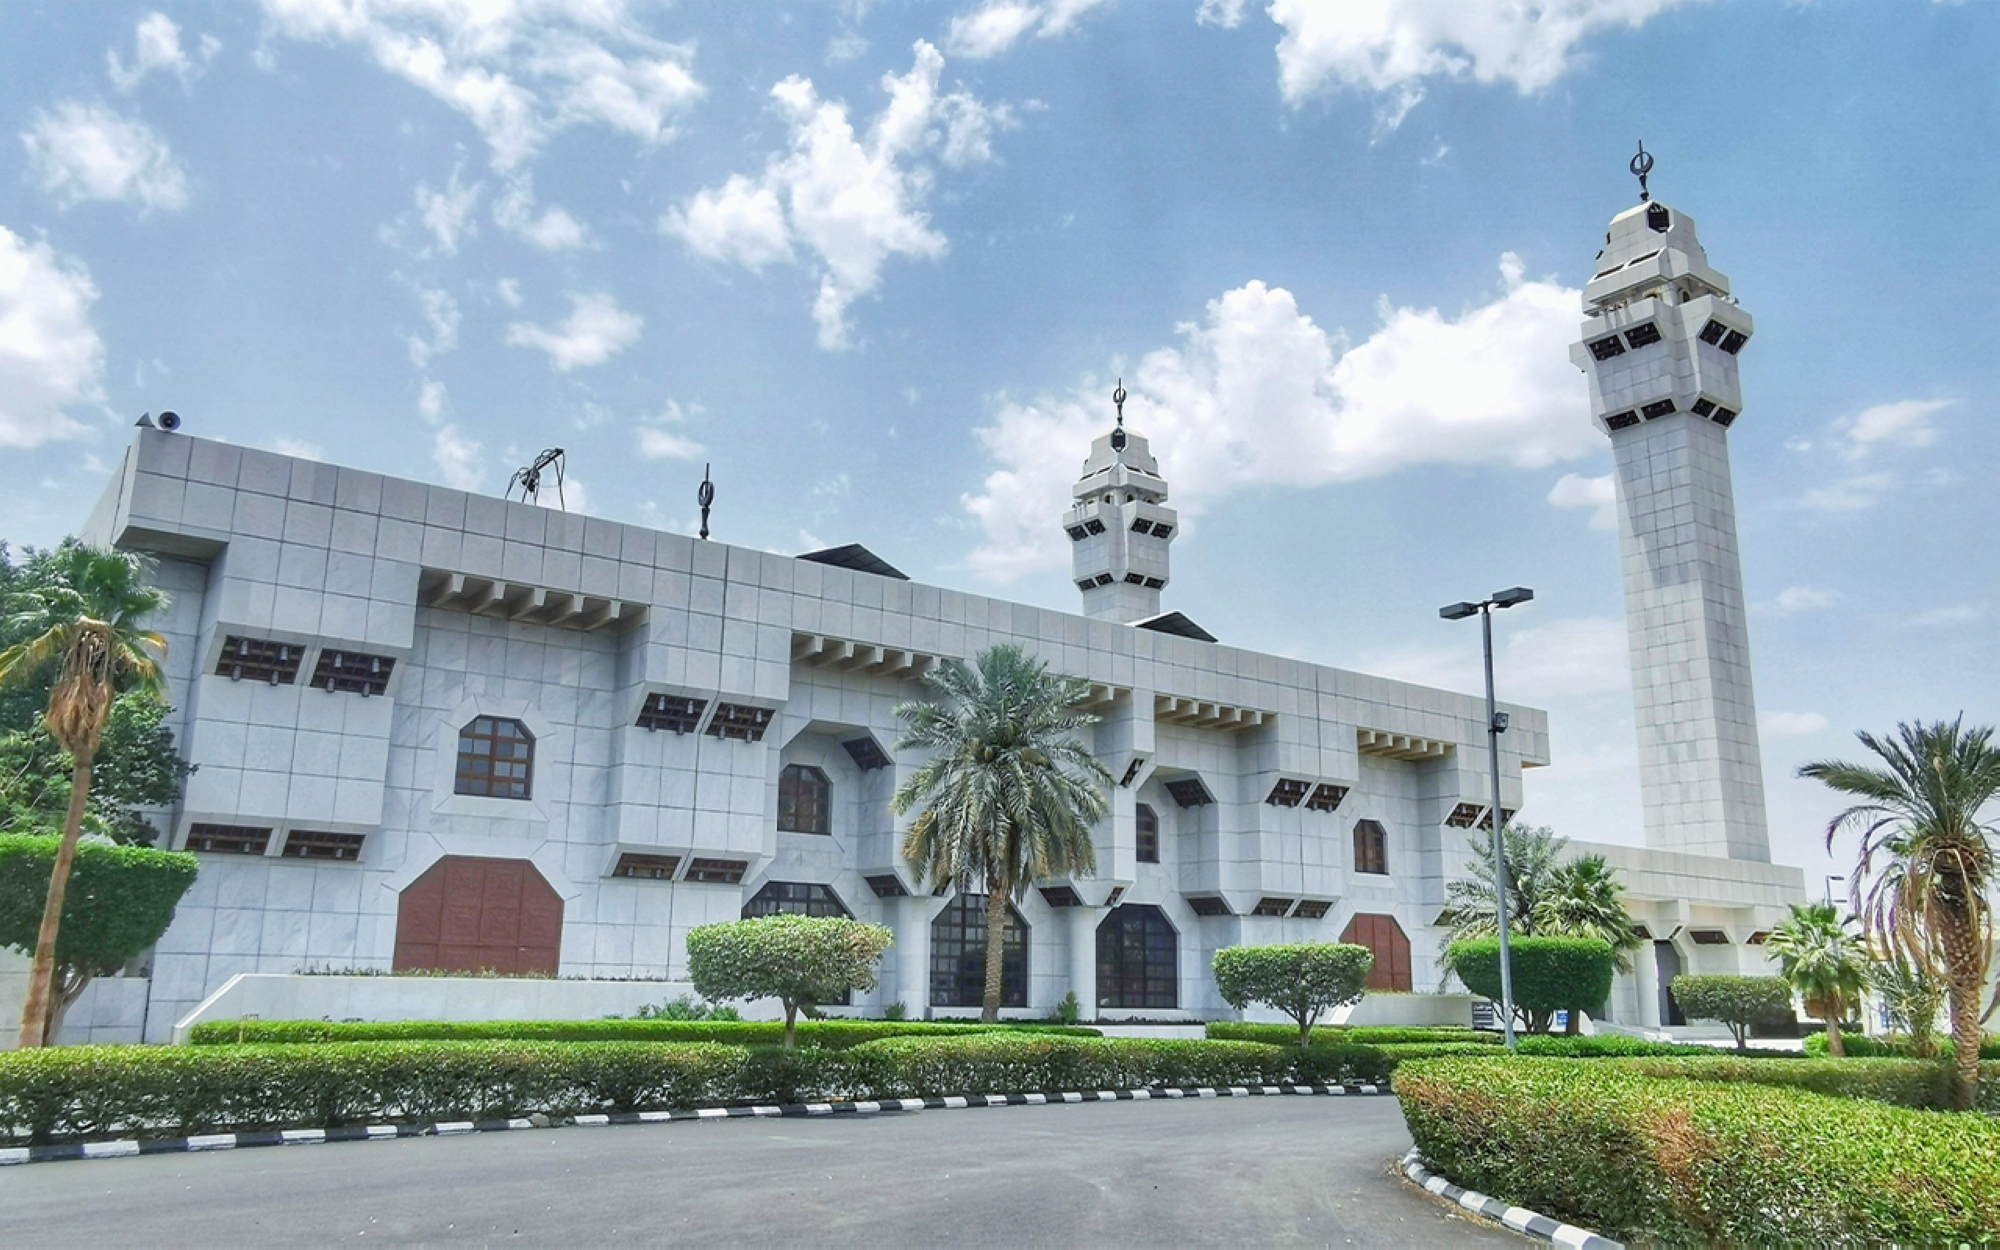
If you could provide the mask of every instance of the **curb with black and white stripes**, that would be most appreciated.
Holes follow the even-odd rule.
[[[1498,1221],[1513,1231],[1576,1250],[1624,1250],[1623,1244],[1586,1230],[1453,1184],[1425,1168],[1418,1150],[1413,1148],[1403,1158],[1401,1168],[1406,1177],[1434,1195],[1456,1204],[1467,1211]]]
[[[587,1127],[746,1118],[786,1118],[894,1114],[934,1110],[1108,1102],[1300,1095],[1305,1096],[1381,1095],[1391,1093],[1387,1085],[1288,1084],[1255,1086],[1159,1087],[1145,1089],[998,1094],[720,1107],[685,1110],[584,1114],[557,1121],[544,1116],[478,1121],[360,1125],[326,1129],[291,1129],[0,1148],[0,1166],[33,1163],[353,1141],[369,1141],[570,1126]]]

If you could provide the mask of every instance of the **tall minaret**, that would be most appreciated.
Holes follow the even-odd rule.
[[[1128,624],[1160,614],[1160,592],[1169,579],[1168,546],[1179,524],[1176,511],[1163,505],[1169,491],[1145,438],[1125,431],[1122,410],[1126,394],[1121,382],[1113,395],[1118,421],[1113,431],[1094,440],[1080,479],[1073,488],[1074,506],[1064,515],[1063,526],[1073,545],[1073,577],[1083,594],[1086,616]]]
[[[1640,204],[1614,217],[1584,294],[1586,319],[1570,357],[1588,376],[1595,422],[1611,439],[1614,457],[1646,840],[1651,848],[1769,863],[1770,854],[1726,432],[1742,411],[1737,356],[1753,332],[1752,318],[1730,297],[1728,278],[1709,266],[1691,218],[1649,198],[1646,179],[1653,158],[1641,148],[1630,167],[1640,180]]]

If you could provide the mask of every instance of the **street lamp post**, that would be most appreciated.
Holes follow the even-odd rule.
[[[1508,728],[1508,716],[1497,708],[1494,673],[1491,612],[1533,600],[1533,591],[1525,587],[1517,587],[1495,593],[1488,599],[1479,603],[1459,602],[1440,609],[1442,619],[1459,620],[1478,614],[1482,621],[1490,778],[1489,818],[1492,828],[1492,844],[1502,1004],[1501,1013],[1506,1046],[1510,1049],[1516,1048],[1511,972],[1508,906],[1510,876],[1504,849],[1505,818],[1500,796],[1499,736]]]

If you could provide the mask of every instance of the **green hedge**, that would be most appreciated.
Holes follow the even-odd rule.
[[[2000,1123],[1987,1116],[1920,1111],[1760,1084],[1656,1078],[1617,1062],[1443,1060],[1407,1064],[1398,1072],[1397,1091],[1411,1133],[1427,1162],[1455,1182],[1611,1235],[1642,1234],[1662,1244],[1987,1244],[2000,1238]],[[1745,1064],[1743,1072],[1761,1074],[1779,1065]]]
[[[829,1099],[1185,1085],[1267,1084],[1304,1079],[1383,1079],[1381,1056],[1365,1046],[1345,1062],[1315,1047],[1315,1066],[1300,1074],[1300,1048],[1240,1042],[1166,1041],[961,1030],[950,1036],[897,1037],[841,1049],[815,1048],[795,1051],[704,1043],[495,1041],[392,1041],[180,1047],[81,1046],[0,1053],[0,1140],[44,1142],[129,1135],[160,1136],[278,1127],[325,1127],[358,1122],[452,1120]]]
[[[1753,1084],[1799,1089],[1830,1096],[1866,1099],[1910,1108],[1944,1110],[1950,1107],[1951,1071],[1947,1061],[1919,1061],[1897,1058],[1833,1059],[1793,1057],[1749,1060],[1730,1054],[1698,1059],[1678,1058],[1618,1059],[1605,1066],[1652,1077]],[[2000,1063],[1981,1063],[1980,1107],[2000,1113]]]
[[[1468,1026],[1316,1026],[1312,1032],[1313,1043],[1393,1044],[1410,1043],[1464,1042],[1497,1044],[1503,1040],[1498,1033],[1477,1032]],[[1256,1041],[1277,1044],[1297,1044],[1297,1029],[1289,1024],[1224,1022],[1211,1022],[1205,1026],[1207,1037],[1213,1040]]]
[[[1842,1039],[1848,1057],[1908,1057],[1910,1052],[1907,1038],[1874,1038],[1858,1033],[1842,1031]],[[1822,1057],[1828,1053],[1828,1040],[1823,1031],[1806,1035],[1803,1042],[1805,1053]],[[2000,1060],[2000,1035],[1985,1034],[1981,1041],[1979,1058],[1983,1061]],[[1938,1034],[1936,1039],[1939,1055],[1947,1057],[1953,1053],[1954,1048],[1949,1034]]]
[[[637,1041],[664,1042],[714,1042],[733,1045],[772,1045],[783,1041],[782,1021],[690,1021],[655,1019],[606,1019],[579,1021],[474,1021],[333,1022],[312,1020],[213,1022],[196,1025],[188,1041],[205,1046],[245,1043],[289,1044],[343,1042],[504,1040],[566,1042]],[[797,1034],[802,1045],[841,1048],[896,1036],[962,1036],[971,1032],[999,1031],[1098,1036],[1096,1029],[1036,1023],[1002,1024],[874,1021],[828,1019],[800,1021]]]

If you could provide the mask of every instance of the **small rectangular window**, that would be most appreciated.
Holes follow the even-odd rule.
[[[1080,541],[1086,537],[1088,532],[1083,526],[1077,525],[1067,527],[1067,535],[1074,541]]]
[[[1183,808],[1199,807],[1210,804],[1213,800],[1201,782],[1194,778],[1182,778],[1165,783],[1165,788],[1178,805]]]
[[[1135,520],[1130,528],[1134,534],[1146,535],[1152,533],[1153,526],[1151,520],[1141,518]]]
[[[294,829],[288,834],[281,853],[282,857],[342,861],[358,861],[366,835]]]
[[[1725,428],[1729,427],[1736,418],[1738,414],[1734,411],[1724,408],[1718,407],[1713,414],[1712,420],[1717,424]]]
[[[761,741],[773,717],[773,709],[730,703],[719,703],[707,729],[707,734],[718,739],[757,742]]]
[[[1624,354],[1626,349],[1622,340],[1616,335],[1612,335],[1590,343],[1589,348],[1595,360],[1602,362]]]
[[[1643,405],[1640,410],[1642,417],[1647,420],[1652,420],[1674,413],[1676,409],[1675,402],[1670,398]]]
[[[1639,418],[1634,411],[1629,410],[1606,417],[1606,423],[1609,429],[1614,431],[1629,428],[1639,423]]]
[[[1692,942],[1698,945],[1729,945],[1729,939],[1724,931],[1717,929],[1691,929],[1688,934]]]
[[[647,696],[635,724],[650,731],[665,730],[684,735],[695,731],[707,706],[707,700],[663,693],[654,693]]]
[[[779,784],[777,827],[779,831],[822,835],[830,834],[831,799],[829,779],[820,768],[792,763],[781,770]]]
[[[1138,585],[1143,585],[1145,580],[1144,575],[1137,573],[1129,572],[1124,576],[1124,581],[1129,584]]]
[[[198,823],[190,827],[185,849],[194,852],[220,854],[262,855],[266,852],[272,832],[271,828]]]
[[[620,855],[611,872],[611,877],[620,878],[661,881],[671,881],[680,863],[679,856],[626,853]]]
[[[1265,801],[1267,804],[1286,807],[1298,807],[1304,799],[1308,791],[1308,783],[1302,779],[1280,778],[1276,783]]]
[[[1725,336],[1720,344],[1721,350],[1728,354],[1734,355],[1738,354],[1747,341],[1748,336],[1738,331],[1730,330]]]
[[[1072,887],[1068,886],[1040,887],[1040,892],[1046,904],[1052,908],[1074,908],[1082,905],[1080,897]]]
[[[867,736],[845,740],[841,743],[858,768],[865,772],[888,767],[891,762],[874,738]]]
[[[1174,527],[1167,524],[1155,523],[1153,530],[1153,536],[1163,539],[1167,539],[1171,536]]]
[[[1157,813],[1148,804],[1136,804],[1136,858],[1139,863],[1160,863],[1160,837]]]
[[[1088,534],[1094,535],[1106,532],[1106,528],[1101,520],[1095,518],[1091,518],[1084,524]]]
[[[480,716],[462,728],[459,738],[455,786],[456,794],[518,800],[530,799],[531,790],[534,738],[519,720]]]
[[[1232,915],[1225,900],[1218,896],[1190,896],[1186,900],[1189,907],[1196,915],[1205,917]]]
[[[1305,806],[1310,810],[1322,812],[1331,812],[1336,810],[1349,792],[1349,787],[1326,783],[1320,783],[1315,787]]]
[[[1144,582],[1145,588],[1158,589],[1164,587],[1164,579],[1157,577],[1147,577]]]
[[[1626,331],[1626,340],[1631,348],[1636,349],[1659,342],[1662,336],[1657,324],[1648,322]]]
[[[1295,900],[1291,898],[1268,896],[1259,899],[1252,912],[1254,916],[1273,917],[1283,917],[1289,913]]]
[[[689,882],[721,884],[740,884],[748,865],[746,861],[696,857],[690,860],[685,880]]]
[[[1108,573],[1100,573],[1094,578],[1094,586],[1103,586],[1111,584],[1114,581],[1112,575]]]
[[[1691,410],[1694,415],[1705,417],[1709,416],[1715,409],[1714,401],[1704,397],[1699,399],[1692,405]]]
[[[1462,802],[1455,805],[1445,822],[1448,827],[1465,829],[1470,828],[1478,821],[1483,810],[1483,805],[1469,802]]]
[[[1330,901],[1308,899],[1300,902],[1294,915],[1298,918],[1315,920],[1321,919],[1327,914],[1331,905]]]
[[[899,878],[893,874],[881,874],[866,877],[865,881],[878,898],[908,897],[908,893]]]
[[[248,679],[265,681],[274,686],[294,684],[303,658],[303,648],[298,645],[239,636],[227,636],[214,675],[228,677],[232,680]]]
[[[1388,875],[1386,849],[1386,829],[1377,821],[1371,819],[1357,822],[1353,831],[1353,845],[1355,870],[1358,874],[1379,875]]]
[[[396,661],[391,657],[327,649],[322,651],[310,683],[312,687],[330,692],[358,693],[363,697],[384,695]]]

